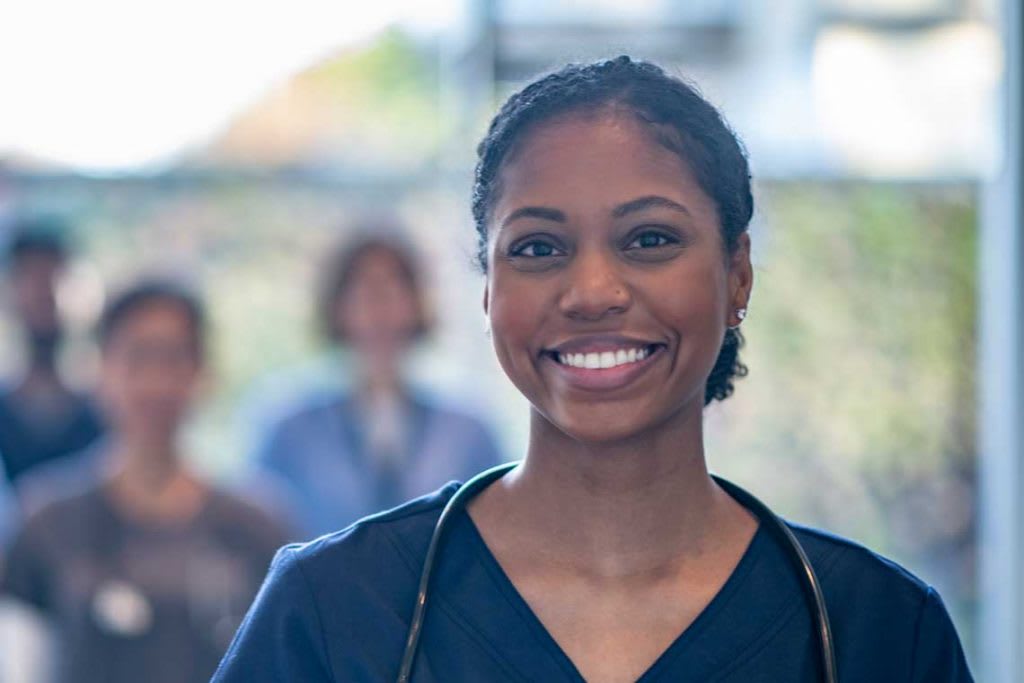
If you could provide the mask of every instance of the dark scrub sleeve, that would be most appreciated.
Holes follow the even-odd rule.
[[[277,683],[287,681],[301,681],[305,683],[326,683],[334,681],[326,653],[325,637],[309,585],[295,554],[295,546],[286,546],[278,552],[260,591],[234,638],[211,683]]]
[[[922,608],[918,626],[915,646],[912,681],[916,683],[971,683],[973,679],[969,671],[959,639],[951,620],[939,595],[929,587]]]

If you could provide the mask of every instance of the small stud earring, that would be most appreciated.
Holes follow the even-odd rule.
[[[729,329],[738,329],[747,315],[747,307],[741,307],[735,310],[735,315],[739,322],[735,325],[729,326]]]

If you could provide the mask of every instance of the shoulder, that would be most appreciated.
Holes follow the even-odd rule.
[[[215,524],[233,534],[242,533],[249,537],[264,538],[278,546],[288,540],[291,532],[288,523],[266,506],[247,497],[216,485],[210,492],[211,500],[207,510]]]
[[[273,421],[279,426],[286,426],[320,420],[327,416],[337,415],[339,410],[345,407],[351,400],[348,395],[339,391],[317,391],[305,396],[279,413],[277,419]]]
[[[417,387],[409,390],[409,400],[412,405],[430,415],[435,419],[441,419],[472,424],[482,424],[483,421],[470,406],[453,398],[439,395],[435,392],[429,391],[421,387]]]
[[[407,625],[408,608],[414,598],[422,562],[436,519],[457,485],[450,484],[436,492],[390,511],[366,518],[345,529],[307,543],[286,545],[278,552],[262,588],[213,680],[218,683],[290,680],[318,681],[341,680],[334,672],[345,671],[346,680],[383,680],[392,675],[391,667],[400,656]]]
[[[19,483],[17,494],[27,527],[55,524],[62,520],[78,520],[84,511],[95,509],[102,492],[103,479],[101,457],[93,452],[84,452],[65,461],[46,463],[27,475],[24,481]]]
[[[81,553],[88,541],[81,532],[82,521],[95,517],[97,491],[87,490],[76,494],[52,500],[27,517],[15,532],[5,553],[4,564],[0,573],[0,591],[36,608],[46,611],[53,607],[56,588],[55,577],[60,567],[65,566]]]
[[[957,630],[939,594],[932,586],[901,565],[853,541],[819,530],[790,524],[819,577],[836,639],[841,668],[853,664],[843,656],[852,651],[874,652],[879,665],[889,658],[892,671],[907,666],[910,681],[971,681]]]
[[[281,580],[306,586],[316,600],[324,625],[331,630],[345,630],[339,623],[332,629],[331,622],[355,614],[375,619],[384,618],[382,614],[401,615],[414,598],[426,551],[436,522],[445,504],[459,485],[452,483],[431,494],[411,501],[395,509],[365,518],[340,531],[325,535],[306,543],[287,545],[279,553],[274,565],[280,568]],[[272,573],[270,581],[278,580]]]
[[[21,555],[31,555],[41,560],[45,558],[54,561],[83,547],[88,541],[81,532],[83,526],[95,521],[101,506],[100,498],[102,494],[99,480],[80,481],[77,487],[68,487],[59,493],[53,493],[45,500],[26,512],[12,535],[7,559],[12,563]]]
[[[347,396],[339,392],[317,392],[308,395],[284,408],[266,416],[262,421],[263,426],[255,443],[257,460],[284,463],[295,455],[292,449],[301,447],[299,453],[306,454],[317,449],[309,446],[324,443],[324,435],[336,429],[339,421],[344,415],[344,407],[350,402]]]
[[[40,464],[22,476],[16,487],[16,492],[19,503],[26,516],[30,516],[49,504],[73,499],[100,486],[103,471],[104,449],[102,444],[96,444],[79,452],[60,459]]]
[[[423,389],[418,388],[410,393],[410,402],[418,410],[438,429],[450,435],[455,435],[472,440],[492,441],[491,431],[479,408],[451,398],[437,396]]]
[[[343,530],[325,535],[306,543],[288,545],[284,550],[314,583],[340,579],[347,583],[358,583],[365,580],[386,590],[387,582],[406,582],[413,574],[417,579],[435,523],[447,501],[459,486],[453,482],[430,494],[410,501],[396,508],[361,519]]]
[[[301,438],[311,433],[322,432],[325,428],[329,429],[344,415],[351,398],[340,392],[317,392],[303,398],[272,416],[267,420],[268,429],[266,433],[271,439],[280,439]]]
[[[825,588],[837,593],[855,593],[863,599],[870,595],[881,596],[918,608],[932,589],[926,582],[898,563],[879,554],[852,540],[822,530],[791,523],[787,523],[802,545]]]

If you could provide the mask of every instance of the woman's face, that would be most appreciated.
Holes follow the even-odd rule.
[[[575,439],[599,442],[636,436],[669,420],[701,415],[706,380],[718,355],[727,324],[737,324],[736,309],[746,305],[752,281],[748,237],[744,234],[734,255],[724,254],[715,203],[700,187],[682,158],[653,140],[651,132],[626,113],[596,117],[567,117],[544,124],[521,143],[501,172],[500,191],[489,222],[488,279],[485,303],[497,355],[506,373],[542,416]]]
[[[354,268],[349,285],[338,299],[336,312],[338,327],[344,331],[346,342],[359,354],[373,365],[390,366],[397,363],[414,336],[419,321],[416,297],[395,256],[384,249],[371,249],[360,258]]]
[[[107,341],[103,350],[100,383],[104,406],[116,431],[151,441],[170,440],[183,422],[200,388],[201,370],[191,321],[179,305],[169,302],[154,302],[131,313],[118,324]]]

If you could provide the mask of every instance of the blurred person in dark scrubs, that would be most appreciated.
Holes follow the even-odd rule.
[[[57,301],[57,290],[64,272],[68,256],[67,247],[61,235],[63,226],[53,220],[38,218],[23,218],[15,221],[5,252],[7,302],[24,340],[24,370],[9,383],[0,387],[0,463],[9,482],[16,484],[23,474],[44,463],[53,461],[81,450],[97,440],[102,431],[101,421],[91,399],[67,387],[58,370],[58,356],[65,333]]]
[[[275,425],[257,447],[257,469],[282,485],[286,503],[309,536],[338,530],[364,516],[425,493],[450,480],[464,478],[501,460],[497,447],[484,423],[413,388],[406,378],[405,368],[414,345],[429,334],[432,324],[424,289],[420,265],[410,246],[391,222],[365,221],[359,236],[339,248],[323,273],[318,314],[326,339],[351,353],[352,389],[313,396]]]
[[[138,284],[111,299],[100,321],[98,334],[101,351],[100,398],[112,431],[102,447],[67,461],[64,473],[56,465],[46,473],[47,481],[60,483],[61,490],[44,506],[30,514],[14,535],[0,585],[8,599],[43,616],[55,630],[57,680],[70,683],[113,683],[146,680],[150,683],[180,683],[208,680],[257,590],[275,550],[289,538],[286,529],[255,506],[208,483],[186,464],[181,432],[204,386],[206,319],[201,302],[187,290],[167,281],[149,280]]]

